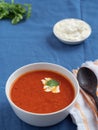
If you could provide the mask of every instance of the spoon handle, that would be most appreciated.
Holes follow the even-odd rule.
[[[95,94],[94,98],[97,110],[98,112],[98,98]]]

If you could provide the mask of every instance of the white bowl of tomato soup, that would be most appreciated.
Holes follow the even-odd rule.
[[[7,98],[12,108],[18,117],[23,121],[31,125],[43,127],[48,126],[54,125],[66,118],[75,103],[79,93],[79,86],[77,80],[73,74],[67,69],[59,65],[50,63],[42,62],[38,62],[40,63],[35,63],[26,65],[18,69],[14,72],[11,74],[6,83],[6,87],[5,90]]]

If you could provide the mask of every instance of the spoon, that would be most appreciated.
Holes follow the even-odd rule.
[[[97,78],[94,72],[90,69],[86,67],[81,67],[78,71],[77,75],[77,79],[81,88],[90,95],[92,96],[95,101],[96,107],[98,112],[98,98],[96,94],[97,84]]]

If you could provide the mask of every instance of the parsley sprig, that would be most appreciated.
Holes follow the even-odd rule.
[[[15,0],[11,0],[11,3],[5,2],[5,0],[0,0],[0,19],[10,19],[12,24],[16,24],[20,22],[21,20],[29,18],[31,15],[31,11],[32,9],[31,4],[17,4],[13,1]]]

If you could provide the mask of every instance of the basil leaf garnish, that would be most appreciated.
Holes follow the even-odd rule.
[[[53,79],[52,79],[48,81],[47,81],[46,85],[51,87],[56,86],[60,85],[59,84],[59,82]]]

